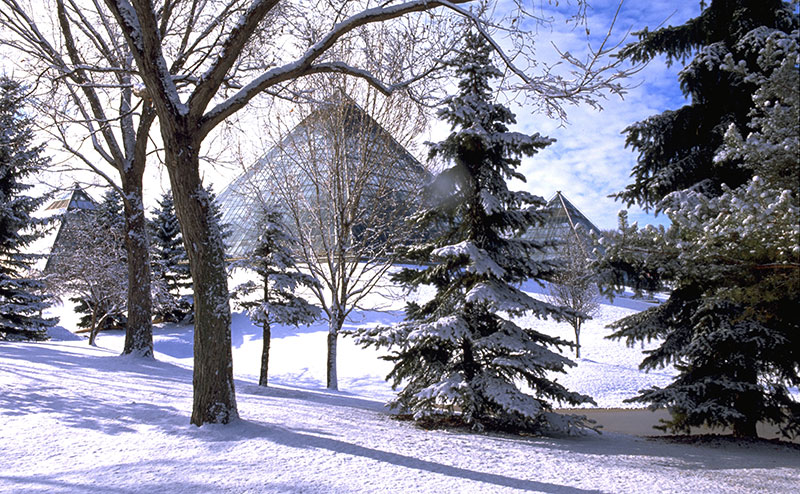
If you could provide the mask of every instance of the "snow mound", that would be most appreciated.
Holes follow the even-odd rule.
[[[48,336],[51,341],[80,341],[84,340],[84,338],[72,332],[60,325],[49,327],[47,331]]]

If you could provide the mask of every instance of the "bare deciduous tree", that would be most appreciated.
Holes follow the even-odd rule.
[[[151,103],[158,117],[166,165],[189,257],[195,290],[195,363],[193,423],[226,422],[237,416],[230,344],[230,314],[223,240],[209,213],[211,203],[202,186],[199,169],[202,143],[223,121],[243,108],[260,94],[280,94],[291,82],[318,73],[337,73],[362,78],[387,95],[431,73],[442,59],[441,50],[453,45],[443,41],[435,28],[449,15],[465,18],[488,39],[518,82],[517,88],[533,97],[548,113],[560,114],[563,103],[596,103],[599,92],[622,92],[618,79],[624,74],[617,70],[617,62],[603,64],[606,48],[589,53],[587,60],[579,60],[564,52],[564,58],[576,67],[575,74],[556,75],[546,66],[533,63],[533,39],[538,29],[529,22],[541,23],[521,0],[514,1],[511,15],[491,20],[494,2],[479,0],[335,1],[316,3],[269,0],[162,0],[104,0],[115,21],[105,18],[106,25],[123,33],[130,54],[136,63],[136,75],[144,84],[143,100]],[[403,61],[399,77],[379,69],[392,55],[391,51],[363,57],[363,61],[352,65],[336,57],[333,48],[346,40],[357,40],[357,34],[373,27],[386,29],[396,42],[410,44],[421,57]],[[515,53],[503,53],[491,32],[506,33],[514,38]],[[530,69],[544,69],[538,74],[527,72],[512,60],[531,62]],[[445,40],[459,37],[459,29],[453,29]],[[585,12],[585,1],[579,0],[579,15]],[[99,10],[99,0],[90,1]],[[370,48],[361,42],[357,49]]]
[[[68,212],[62,220],[64,224],[59,234],[58,242],[52,254],[52,268],[46,278],[50,291],[59,296],[71,295],[86,303],[90,311],[89,344],[94,346],[97,333],[107,318],[124,314],[126,307],[126,265],[124,261],[124,233],[121,228],[99,222],[92,212]]]
[[[337,364],[337,340],[343,324],[352,311],[382,282],[395,260],[395,250],[413,234],[405,218],[414,209],[429,174],[392,136],[403,136],[407,144],[415,135],[413,112],[400,95],[389,99],[362,87],[361,106],[347,96],[347,81],[324,78],[316,95],[322,101],[315,105],[297,106],[294,111],[302,118],[301,124],[279,141],[276,150],[264,164],[269,188],[282,209],[296,239],[294,255],[321,284],[309,287],[329,322],[327,369],[327,388],[338,389]]]
[[[573,231],[557,251],[563,263],[561,268],[552,279],[548,287],[549,292],[548,297],[551,304],[571,308],[574,312],[565,316],[566,321],[572,326],[575,334],[575,357],[580,359],[580,334],[583,321],[592,317],[599,310],[599,291],[597,285],[597,277],[579,232]]]
[[[62,147],[87,169],[91,170],[120,191],[123,201],[126,226],[125,243],[127,254],[127,296],[128,322],[123,353],[153,357],[151,314],[152,307],[148,243],[143,203],[143,178],[149,134],[156,115],[151,102],[134,96],[135,69],[134,61],[121,33],[108,12],[97,1],[54,0],[43,6],[41,2],[29,3],[19,0],[1,0],[0,25],[4,31],[1,41],[20,56],[20,67],[38,80],[37,108],[45,119],[37,119],[39,126],[58,141]],[[119,175],[116,181],[108,172],[108,165]]]

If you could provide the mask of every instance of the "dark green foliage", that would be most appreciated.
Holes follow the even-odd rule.
[[[519,326],[510,318],[524,314],[562,319],[573,311],[531,298],[518,288],[523,281],[551,274],[552,265],[533,259],[541,246],[530,240],[509,236],[507,232],[520,231],[543,220],[543,199],[524,192],[509,191],[505,180],[524,177],[516,171],[522,156],[531,156],[554,141],[547,137],[510,132],[507,126],[516,122],[509,109],[493,102],[490,80],[502,74],[490,63],[490,49],[481,36],[472,33],[465,39],[466,46],[453,63],[460,78],[458,95],[446,98],[438,114],[453,127],[449,138],[431,147],[431,155],[446,158],[453,166],[441,173],[429,189],[431,207],[416,215],[418,230],[434,232],[432,240],[408,249],[406,257],[422,265],[434,263],[426,269],[404,269],[395,278],[412,288],[430,285],[437,291],[430,300],[408,303],[405,322],[390,328],[362,330],[356,338],[364,345],[388,346],[393,352],[386,358],[395,364],[389,377],[395,387],[404,385],[393,404],[421,421],[449,414],[478,429],[485,427],[534,431],[579,429],[588,426],[582,417],[556,415],[552,410],[552,401],[572,405],[591,402],[591,398],[569,391],[550,378],[549,372],[562,372],[574,363],[550,349],[572,345],[568,342]]]
[[[230,226],[222,222],[222,211],[220,205],[216,199],[216,196],[211,185],[210,185],[205,188],[205,192],[207,199],[209,202],[209,212],[213,219],[213,225],[215,225],[214,229],[218,229],[220,235],[222,236],[223,242],[230,236],[232,232]]]
[[[650,117],[627,128],[627,144],[640,154],[632,172],[634,182],[616,197],[627,203],[660,209],[658,203],[669,193],[691,188],[709,195],[719,195],[723,184],[735,188],[748,180],[752,173],[736,161],[714,164],[713,158],[723,142],[724,135],[731,123],[744,133],[753,105],[752,95],[756,88],[754,82],[739,72],[720,70],[720,63],[729,55],[755,69],[758,57],[738,43],[747,33],[759,26],[788,32],[796,26],[797,20],[788,3],[775,0],[714,0],[700,15],[680,26],[663,28],[653,32],[645,30],[638,33],[639,41],[622,49],[622,56],[637,62],[650,60],[661,54],[667,55],[669,62],[695,56],[679,75],[681,88],[691,102],[681,108]]]
[[[102,322],[95,328],[97,332],[111,330],[126,330],[127,318],[125,314],[117,309],[113,309],[109,306],[99,305],[97,312],[97,318]],[[78,326],[83,329],[90,330],[92,321],[92,306],[85,298],[79,297],[70,297],[69,300],[75,304],[73,309],[76,314],[82,314],[78,321]]]
[[[124,208],[122,198],[118,190],[112,187],[106,190],[101,201],[98,204],[96,208],[96,220],[100,228],[111,228],[120,229],[124,228],[125,223],[124,214]]]
[[[628,220],[627,211],[622,210],[619,215],[618,230],[607,231],[601,241],[604,248],[602,254],[595,264],[594,269],[599,275],[598,283],[603,293],[613,299],[614,295],[628,287],[632,289],[635,297],[642,297],[646,293],[653,293],[665,289],[663,277],[663,263],[669,262],[670,253],[653,248],[653,236],[663,236],[666,231],[663,226],[640,229],[636,223],[630,224]]]
[[[262,232],[256,250],[234,265],[235,267],[251,269],[260,277],[260,284],[250,280],[235,288],[234,297],[237,306],[246,310],[254,322],[261,325],[263,332],[263,347],[259,385],[268,386],[268,370],[271,327],[275,324],[293,325],[310,324],[321,316],[321,310],[294,293],[300,288],[320,287],[319,282],[312,277],[300,272],[290,252],[291,246],[298,242],[289,235],[278,211],[269,208],[263,215],[259,223],[259,228]]]
[[[775,423],[788,437],[800,433],[800,406],[788,391],[800,385],[800,252],[800,205],[797,165],[800,154],[800,79],[797,68],[800,58],[800,21],[788,3],[769,1],[714,1],[702,15],[684,26],[642,36],[642,42],[628,49],[629,56],[646,58],[663,51],[675,57],[687,56],[689,47],[698,47],[697,55],[681,75],[683,89],[692,97],[692,105],[673,113],[668,112],[636,125],[629,136],[642,153],[633,174],[635,181],[619,197],[665,211],[672,223],[668,230],[624,228],[599,263],[607,281],[617,282],[621,268],[629,268],[635,277],[659,278],[674,288],[667,303],[613,323],[613,337],[633,342],[654,339],[661,342],[640,365],[646,370],[673,364],[680,374],[667,387],[646,389],[631,400],[669,409],[673,417],[664,427],[685,432],[692,426],[730,427],[736,436],[755,436],[758,421]]]
[[[43,223],[31,217],[31,213],[41,206],[47,197],[35,198],[23,194],[32,187],[22,181],[47,166],[48,159],[42,156],[43,145],[32,146],[33,134],[30,121],[24,113],[25,88],[12,79],[0,77],[0,339],[25,339],[42,340],[47,339],[47,328],[55,324],[55,319],[41,318],[41,311],[50,305],[49,296],[44,293],[45,288],[42,281],[31,277],[29,272],[38,257],[24,253],[24,249],[43,234]]]
[[[169,322],[181,322],[192,313],[191,302],[180,292],[188,289],[192,286],[190,269],[188,259],[175,210],[171,192],[167,191],[160,199],[158,208],[155,212],[155,217],[150,221],[151,239],[151,263],[154,283],[155,287],[163,287],[163,290],[155,290],[154,303],[154,314],[156,318]]]

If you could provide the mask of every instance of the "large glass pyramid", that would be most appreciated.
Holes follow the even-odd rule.
[[[96,210],[96,206],[91,197],[76,184],[72,188],[55,195],[52,201],[35,215],[39,218],[52,218],[51,226],[46,235],[36,241],[34,245],[30,247],[31,252],[45,256],[44,267],[38,262],[36,267],[47,273],[52,272],[56,267],[58,259],[53,253],[63,250],[69,250],[70,246],[65,244],[70,225],[70,218],[76,215],[90,213]]]
[[[307,207],[330,215],[341,214],[332,203],[335,197],[360,192],[357,201],[359,210],[374,213],[378,210],[385,217],[384,230],[403,221],[413,207],[409,205],[409,198],[417,197],[430,178],[429,172],[375,120],[349,98],[342,97],[338,101],[321,105],[289,132],[261,158],[230,183],[219,195],[216,200],[221,212],[221,221],[229,232],[226,242],[228,258],[240,258],[253,251],[260,235],[259,218],[266,207],[286,210],[287,201],[301,201]],[[356,235],[370,235],[375,243],[386,236],[356,219],[352,228]],[[366,188],[358,186],[355,181],[367,180]],[[319,222],[319,213],[307,220]],[[322,224],[314,226],[321,232],[326,226]],[[365,164],[371,172],[364,175]]]

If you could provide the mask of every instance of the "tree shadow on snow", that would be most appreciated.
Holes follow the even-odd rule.
[[[782,445],[771,443],[726,444],[722,447],[716,447],[700,444],[682,444],[670,443],[660,438],[648,438],[619,433],[604,433],[600,435],[539,437],[523,439],[503,434],[493,434],[498,441],[516,442],[523,440],[530,443],[533,447],[552,450],[560,453],[586,455],[627,457],[634,456],[649,458],[654,465],[664,461],[672,468],[691,471],[737,469],[779,468],[783,467],[796,469],[800,468],[800,457],[793,445]]]
[[[243,482],[242,478],[234,479],[226,486],[226,470],[231,467],[226,463],[212,460],[204,462],[194,458],[189,464],[185,461],[160,458],[152,461],[120,462],[104,465],[106,470],[126,472],[126,476],[121,476],[121,480],[129,482],[130,487],[114,485],[106,479],[98,479],[96,469],[91,467],[83,469],[70,469],[63,471],[55,471],[51,469],[47,475],[10,475],[6,472],[0,472],[0,491],[4,492],[3,487],[16,486],[19,492],[31,493],[36,492],[48,493],[65,492],[76,494],[95,494],[99,492],[110,494],[136,494],[144,492],[165,493],[187,492],[192,493],[223,492],[272,492],[291,493],[300,492],[308,494],[335,492],[333,487],[319,479],[311,481],[294,480],[290,482],[272,480],[263,475],[263,469],[257,465],[249,470],[253,473]]]
[[[266,387],[244,382],[241,383],[237,382],[237,388],[240,394],[247,394],[277,398],[282,399],[292,399],[305,401],[320,404],[327,406],[334,406],[367,410],[371,411],[388,413],[385,404],[379,401],[371,400],[349,395],[343,392],[319,391],[303,389],[299,389],[293,386],[283,387],[278,387],[272,386]]]
[[[328,437],[323,437],[295,429],[240,420],[237,424],[226,431],[227,440],[248,440],[260,437],[281,445],[294,448],[327,450],[336,453],[365,458],[410,469],[516,489],[556,494],[599,494],[603,491],[584,489],[484,472],[448,465],[401,454],[367,447]]]
[[[52,414],[60,421],[72,427],[91,429],[110,434],[135,432],[135,425],[146,424],[184,424],[186,420],[185,413],[173,407],[137,401],[136,390],[128,387],[123,377],[129,373],[134,380],[143,379],[156,382],[148,384],[148,393],[157,392],[169,382],[182,383],[191,382],[191,371],[157,361],[126,356],[121,357],[106,349],[94,349],[96,356],[72,353],[55,345],[8,345],[3,347],[3,359],[0,363],[0,373],[19,375],[24,385],[7,387],[0,396],[0,415]],[[57,372],[69,374],[69,380],[73,382],[72,389],[64,388],[47,379],[36,379],[36,369],[28,368],[24,375],[13,366],[15,360],[40,361],[47,365],[40,372]],[[74,383],[91,382],[90,389],[101,389],[103,393],[83,394]],[[97,388],[96,382],[108,383],[103,387]],[[119,394],[125,394],[126,398],[122,403]],[[152,399],[149,395],[144,401]]]

